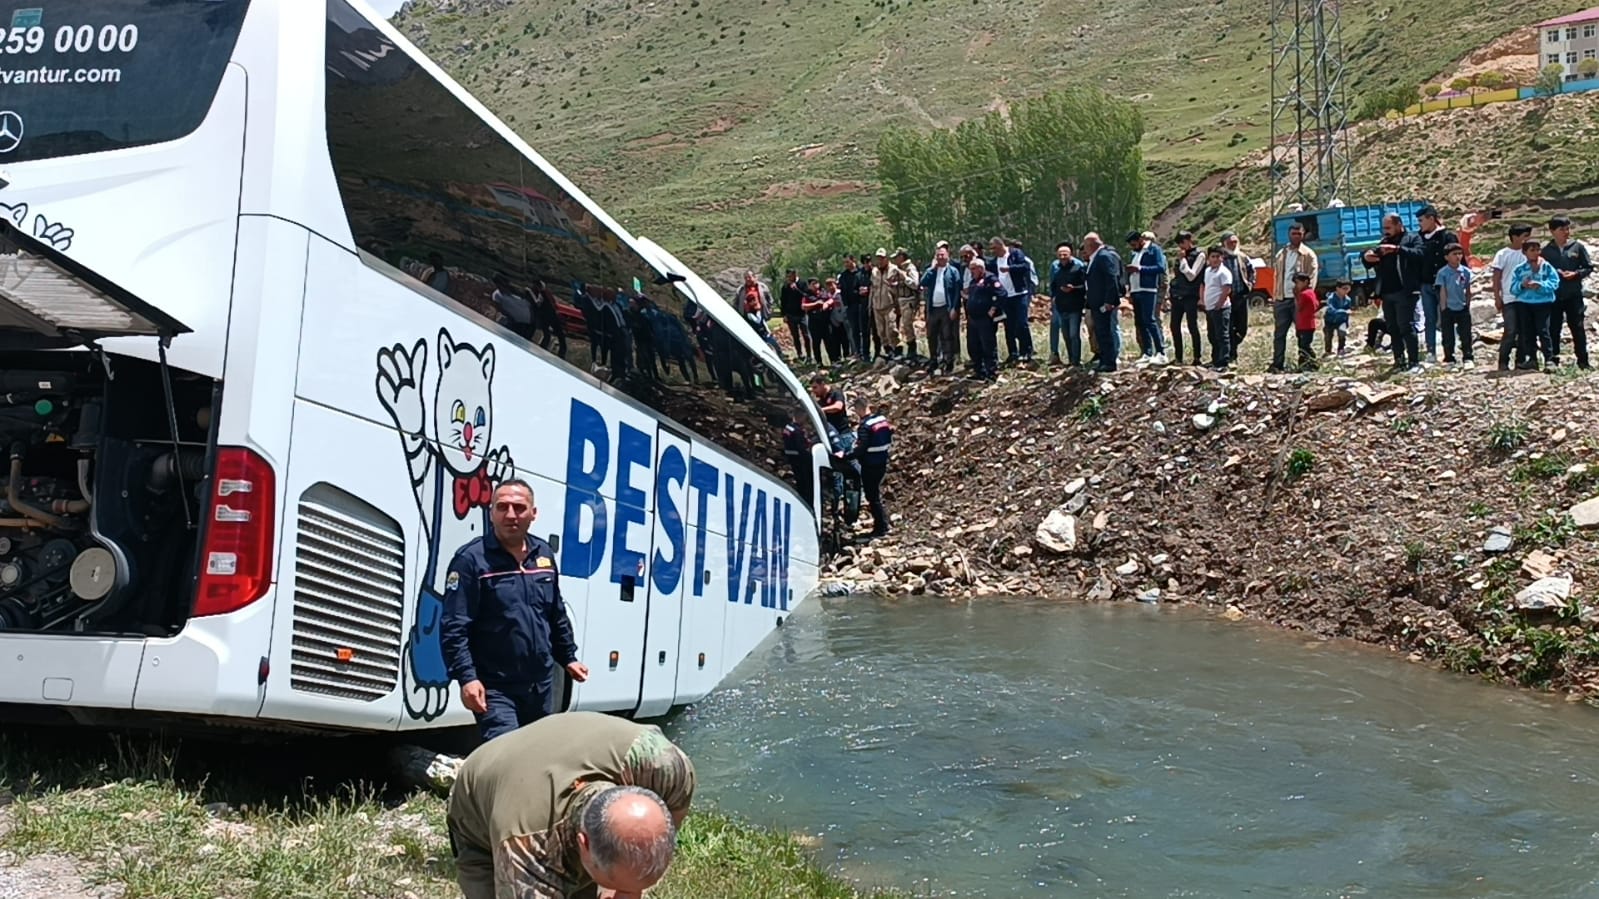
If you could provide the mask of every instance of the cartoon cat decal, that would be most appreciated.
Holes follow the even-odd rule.
[[[448,708],[450,680],[444,662],[439,629],[443,612],[444,576],[449,557],[468,540],[491,532],[489,512],[495,486],[511,474],[513,463],[507,446],[491,449],[493,428],[492,380],[495,366],[494,346],[457,343],[445,328],[437,336],[437,374],[428,381],[427,342],[421,338],[409,349],[399,344],[377,350],[377,395],[399,432],[427,547],[427,560],[420,584],[415,617],[402,653],[402,683],[407,713],[414,719],[435,720]]]

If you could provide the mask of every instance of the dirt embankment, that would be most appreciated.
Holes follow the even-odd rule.
[[[835,558],[828,574],[873,592],[942,594],[954,598],[1034,593],[1077,600],[1207,603],[1232,618],[1248,616],[1325,637],[1350,637],[1487,677],[1599,696],[1599,380],[1570,374],[1487,376],[1482,372],[1440,372],[1388,381],[1326,376],[1218,376],[1203,370],[1173,367],[1104,377],[1020,372],[990,387],[959,379],[900,380],[879,370],[855,376],[849,385],[884,403],[896,427],[893,463],[885,491],[896,533]]]

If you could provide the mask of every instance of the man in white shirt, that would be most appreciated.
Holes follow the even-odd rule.
[[[1508,233],[1508,244],[1497,252],[1490,264],[1492,279],[1491,285],[1495,306],[1503,321],[1503,335],[1499,343],[1498,371],[1508,371],[1511,357],[1518,343],[1519,331],[1516,311],[1512,304],[1520,302],[1512,291],[1510,280],[1512,273],[1525,259],[1521,246],[1530,238],[1533,228],[1527,225],[1515,224],[1510,226]]]
[[[951,267],[947,244],[937,247],[933,263],[923,274],[920,280],[921,291],[926,299],[925,317],[929,356],[928,369],[930,373],[941,368],[944,373],[952,373],[957,351],[958,313],[963,285],[962,273]]]
[[[1220,247],[1211,247],[1207,252],[1207,264],[1203,272],[1202,302],[1206,317],[1208,338],[1212,351],[1212,367],[1219,371],[1225,371],[1231,358],[1231,313],[1233,285],[1232,273],[1223,264],[1225,250]]]

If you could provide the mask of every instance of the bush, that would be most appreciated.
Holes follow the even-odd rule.
[[[1565,71],[1563,65],[1556,63],[1552,63],[1542,68],[1534,86],[1536,93],[1543,97],[1549,97],[1559,93],[1563,83]]]

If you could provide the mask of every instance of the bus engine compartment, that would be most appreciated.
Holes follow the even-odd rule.
[[[194,595],[198,524],[201,518],[217,382],[171,370],[143,360],[88,351],[3,353],[0,371],[0,444],[5,450],[4,480],[0,490],[0,631],[160,635],[174,634],[188,618]]]

